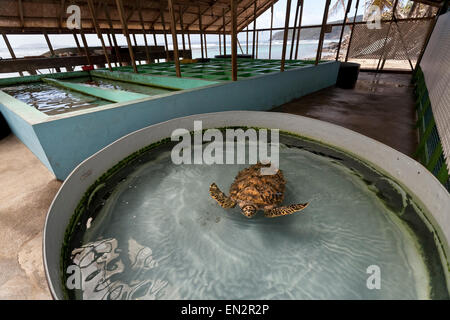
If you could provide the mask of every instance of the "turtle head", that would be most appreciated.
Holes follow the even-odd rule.
[[[246,204],[241,206],[241,210],[242,214],[248,218],[251,218],[256,214],[257,208],[253,205]]]

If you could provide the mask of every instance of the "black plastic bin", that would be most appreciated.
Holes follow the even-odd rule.
[[[9,135],[10,131],[11,132],[9,127],[6,121],[1,113],[0,114],[0,139],[1,139]]]
[[[348,62],[342,62],[341,61],[336,84],[337,87],[345,89],[352,89],[355,87],[358,77],[360,68],[360,64]]]

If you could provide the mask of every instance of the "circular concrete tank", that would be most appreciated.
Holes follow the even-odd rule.
[[[440,254],[447,283],[449,289],[449,265],[450,216],[447,211],[450,206],[450,195],[440,182],[419,163],[405,155],[387,146],[367,137],[336,125],[305,117],[282,113],[276,113],[241,111],[231,111],[196,115],[172,120],[147,127],[127,135],[109,145],[81,163],[64,182],[54,200],[47,214],[43,239],[44,267],[50,290],[55,299],[64,299],[61,277],[61,252],[67,227],[81,199],[89,187],[106,171],[131,154],[151,144],[169,137],[175,129],[182,128],[194,131],[194,120],[202,121],[203,129],[230,127],[249,127],[277,129],[307,138],[340,150],[372,166],[391,178],[413,196],[425,214],[423,219],[434,233],[436,245]]]

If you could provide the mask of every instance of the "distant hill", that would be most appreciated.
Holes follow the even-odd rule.
[[[320,36],[320,27],[316,28],[303,28],[301,31],[301,40],[318,40]],[[331,33],[326,33],[326,39],[334,40],[335,39],[339,39],[340,35],[340,27],[334,27]],[[283,40],[284,31],[279,31],[274,33],[271,40]],[[356,21],[359,22],[363,20],[363,15],[359,15],[356,17]],[[288,31],[288,39],[292,39],[292,34],[293,30],[292,29]],[[339,23],[343,23],[343,20],[330,21],[329,24]],[[345,32],[350,31],[348,23],[345,28]],[[349,23],[353,21],[353,17],[348,18]]]

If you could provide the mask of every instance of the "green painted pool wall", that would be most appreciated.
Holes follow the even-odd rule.
[[[414,157],[423,164],[446,188],[450,193],[450,171],[447,166],[439,133],[436,125],[435,118],[424,74],[420,66],[419,66],[413,76],[413,82],[415,86],[415,90],[414,91],[416,99],[416,111],[418,119],[416,125],[419,135],[419,144]]]
[[[46,74],[37,75],[33,75],[21,77],[1,78],[0,81],[0,86],[4,86],[13,85],[23,84],[37,82],[41,81],[41,78],[62,79],[76,78],[83,77],[89,77],[89,71],[74,71],[72,72],[66,72]]]
[[[42,78],[42,82],[43,81],[51,85],[58,86],[70,90],[108,101],[113,102],[125,102],[147,98],[149,97],[148,95],[122,90],[110,89],[102,88],[76,83],[72,83],[49,78]]]
[[[178,117],[211,112],[239,110],[267,110],[305,95],[335,84],[340,63],[333,61],[316,66],[306,67],[258,76],[233,82],[225,82],[200,88],[175,92],[153,97],[135,102],[115,104],[90,109],[79,112],[68,113],[63,116],[52,117],[47,116],[46,120],[32,124],[32,128],[48,161],[42,161],[55,175],[59,180],[64,180],[73,169],[83,160],[124,135],[145,127],[154,124]],[[7,119],[11,128],[16,132],[23,130],[18,120],[10,116]],[[36,143],[35,139],[30,139],[24,136],[18,137],[31,149],[30,145]],[[14,112],[14,106],[8,105],[2,108],[6,108]]]
[[[117,71],[111,72],[104,70],[95,70],[90,72],[92,76],[121,81],[137,84],[149,85],[166,89],[177,90],[183,90],[197,88],[202,87],[207,85],[216,84],[221,83],[217,81],[212,81],[190,78],[182,78],[163,76],[147,75],[143,74],[139,74],[128,72],[123,72]]]
[[[40,112],[24,103],[11,97],[8,95],[0,91],[0,111],[9,125],[12,131],[34,154],[51,172],[55,174],[44,150],[31,122],[44,120],[46,116]],[[27,121],[17,113],[12,110],[18,110],[22,111],[22,114],[26,114],[30,122]],[[8,108],[4,105],[10,106]]]

